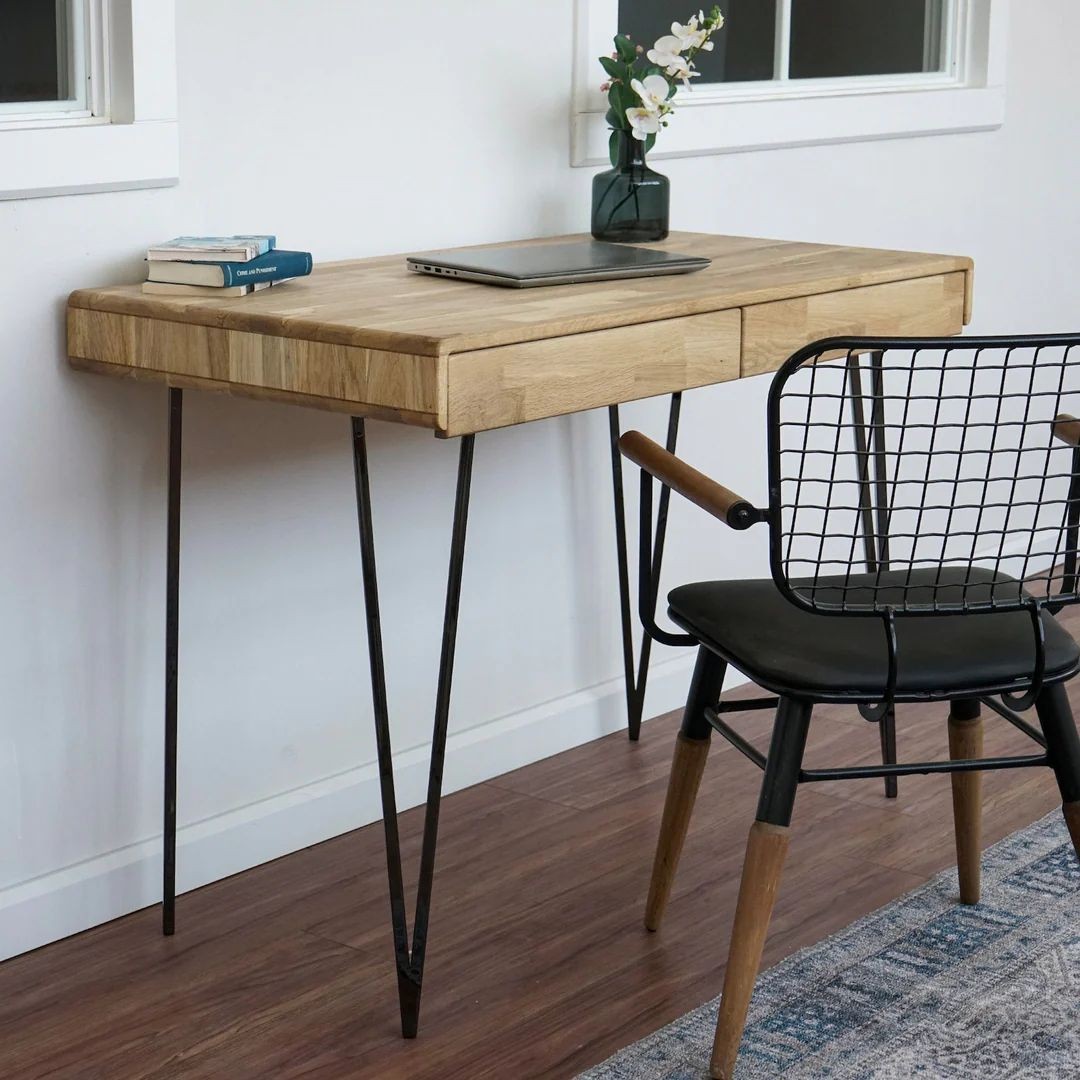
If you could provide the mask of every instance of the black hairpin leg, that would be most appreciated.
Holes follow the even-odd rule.
[[[609,428],[612,469],[624,670],[629,738],[636,741],[640,733],[652,640],[644,634],[635,674],[633,631],[627,549],[627,540],[622,463],[618,442],[621,435],[618,404],[609,407]],[[658,588],[666,534],[670,493],[669,487],[661,486],[653,550],[652,577],[654,588]],[[676,447],[682,396],[681,391],[671,394],[666,447],[673,454]],[[655,609],[656,595],[651,598],[651,607]]]
[[[352,418],[352,434],[366,619],[377,749],[402,1031],[404,1038],[416,1037],[430,912],[457,627],[475,435],[466,435],[461,441],[450,557],[420,868],[411,951],[405,905],[378,594],[365,427],[363,418]]]
[[[181,482],[182,419],[183,392],[180,388],[169,388],[167,534],[166,631],[164,763],[163,872],[162,932],[166,935],[173,935],[175,926],[177,742],[178,627]]]
[[[858,460],[860,519],[867,573],[874,573],[878,568],[887,569],[889,560],[887,486],[883,409],[882,352],[871,353],[871,418],[868,426],[865,414],[859,355],[850,355],[848,361],[854,436]],[[883,764],[897,763],[895,709],[891,706],[878,722]],[[884,780],[886,798],[896,798],[898,794],[897,776],[886,776]],[[874,466],[874,480],[870,479],[870,464]]]

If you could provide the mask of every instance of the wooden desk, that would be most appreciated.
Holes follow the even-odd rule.
[[[524,290],[502,289],[408,273],[401,255],[320,265],[310,277],[239,300],[146,296],[136,286],[77,291],[69,301],[69,351],[75,366],[120,375],[160,379],[175,387],[193,387],[326,408],[431,428],[440,436],[456,436],[710,384],[772,370],[799,346],[827,334],[952,334],[969,321],[972,263],[967,258],[678,233],[656,247],[709,256],[713,266],[696,274]]]
[[[674,450],[682,391],[773,370],[808,341],[834,335],[946,335],[959,333],[970,317],[973,266],[968,258],[675,232],[660,248],[710,256],[712,267],[691,275],[522,290],[503,289],[412,274],[401,255],[322,265],[308,278],[238,300],[147,296],[136,286],[77,291],[68,302],[68,351],[75,368],[166,383],[170,388],[166,634],[164,933],[174,926],[180,485],[183,389],[196,388],[335,410],[351,415],[369,651],[402,1026],[406,1037],[416,1033],[427,936],[475,435],[491,429],[603,406],[609,407],[625,676],[631,738],[640,727],[650,643],[644,640],[635,675],[621,464],[617,449],[620,402],[671,393],[667,445]],[[461,441],[421,869],[411,947],[403,891],[368,477],[365,417],[412,424]],[[662,560],[668,492],[663,489],[653,545],[655,580]]]

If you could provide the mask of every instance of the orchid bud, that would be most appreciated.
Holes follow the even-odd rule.
[[[610,81],[606,81],[600,85],[600,91],[603,93],[607,93],[610,89],[611,85]]]

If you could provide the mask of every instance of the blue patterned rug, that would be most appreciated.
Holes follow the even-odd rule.
[[[866,917],[831,938],[795,954],[761,975],[757,983],[740,1055],[736,1079],[841,1080],[1076,1080],[1080,1075],[1080,872],[1060,813],[1056,812],[983,853],[983,903],[969,908],[956,903],[956,870],[946,871],[916,891]],[[578,1080],[704,1080],[718,1011],[714,1000],[583,1074]]]

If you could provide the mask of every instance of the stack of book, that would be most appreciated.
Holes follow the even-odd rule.
[[[142,286],[144,292],[162,295],[200,295],[216,297],[243,296],[285,281],[310,274],[312,269],[312,255],[307,252],[279,250],[273,235],[222,237],[180,237],[149,248],[147,252],[148,280]]]

